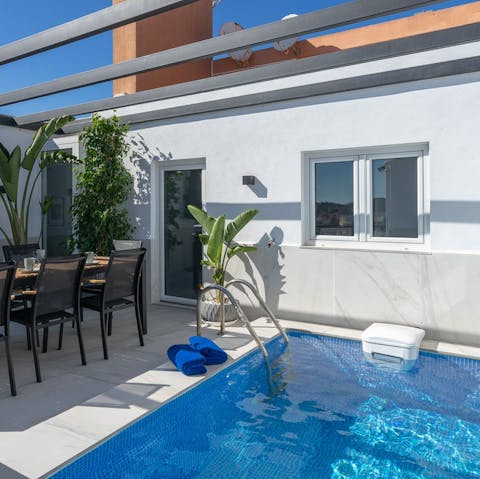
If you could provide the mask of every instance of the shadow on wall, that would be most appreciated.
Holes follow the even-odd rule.
[[[268,189],[264,183],[257,177],[255,179],[255,183],[252,185],[248,185],[248,188],[259,198],[267,198],[268,196]]]
[[[315,39],[299,41],[294,47],[283,52],[270,48],[255,50],[251,58],[245,63],[237,62],[230,57],[213,61],[214,75],[224,74],[246,68],[251,68],[284,61],[310,57],[335,52],[343,49],[333,45],[316,44]]]
[[[234,274],[236,278],[243,278],[252,283],[258,290],[274,313],[278,311],[280,296],[287,293],[282,289],[286,283],[286,277],[282,272],[285,256],[282,250],[282,245],[284,238],[284,232],[279,226],[275,226],[269,233],[265,233],[259,240],[256,245],[260,251],[239,256],[238,260],[243,264],[244,271],[236,271]],[[231,220],[244,211],[250,208],[259,209],[258,220],[283,220],[300,219],[301,213],[301,202],[281,203],[216,203],[208,202],[208,210],[210,215],[215,216],[225,214],[227,219]],[[236,286],[249,300],[246,304],[257,312],[263,315],[257,307],[255,300],[253,301],[244,288]],[[259,182],[260,189],[253,192],[262,198],[267,192],[266,186]],[[230,281],[235,278],[227,273],[226,280]]]
[[[265,233],[257,244],[258,248],[264,250],[259,254],[258,252],[247,255],[241,255],[239,258],[243,264],[245,271],[246,279],[253,284],[264,298],[267,304],[276,315],[279,307],[280,296],[287,293],[282,289],[286,283],[286,277],[282,272],[284,265],[283,261],[285,257],[281,245],[283,241],[284,234],[281,228],[275,226],[269,234]],[[253,309],[257,308],[256,302],[252,301],[245,288],[240,286],[238,289],[248,296]],[[266,313],[258,309],[258,311],[262,316]],[[263,284],[259,284],[260,278]],[[228,280],[234,279],[230,276]]]
[[[137,131],[130,140],[132,147],[130,159],[132,175],[134,179],[134,193],[132,199],[132,203],[129,209],[131,220],[137,228],[135,236],[142,238],[151,238],[150,217],[151,193],[151,166],[154,161],[170,161],[173,157],[171,153],[166,154],[162,152],[157,148],[153,150],[148,146],[143,136]]]
[[[480,224],[480,201],[460,201],[456,200],[452,201],[446,200],[431,200],[431,216],[436,222],[474,224]]]

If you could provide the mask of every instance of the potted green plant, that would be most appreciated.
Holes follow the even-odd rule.
[[[242,213],[226,225],[225,214],[215,218],[209,216],[206,211],[189,204],[188,210],[203,228],[203,232],[199,237],[204,247],[204,258],[201,263],[212,271],[212,279],[215,284],[223,287],[225,283],[225,277],[230,260],[234,257],[246,253],[256,251],[256,246],[243,245],[235,242],[235,238],[240,231],[260,212],[255,209],[250,209]],[[213,296],[203,297],[199,306],[202,318],[205,322],[220,322],[220,312],[223,296],[218,290]],[[225,299],[225,322],[237,320],[234,307]]]
[[[42,172],[47,166],[58,163],[76,162],[76,157],[62,150],[48,151],[42,151],[49,139],[64,126],[73,120],[73,116],[63,116],[49,121],[41,126],[34,136],[31,144],[25,151],[23,158],[21,148],[17,145],[10,153],[2,143],[0,143],[0,179],[2,188],[0,192],[0,200],[4,206],[10,226],[10,234],[1,227],[0,231],[9,245],[25,244],[30,242],[29,225],[29,220],[32,198]],[[51,205],[51,199],[45,198],[40,204],[42,219]],[[22,182],[22,170],[26,176]]]
[[[130,148],[127,133],[129,129],[128,125],[122,124],[119,118],[115,115],[109,118],[105,118],[98,114],[94,114],[90,125],[84,129],[79,138],[84,148],[85,156],[79,160],[78,164],[74,171],[76,179],[76,189],[71,210],[73,221],[73,231],[69,243],[71,250],[88,251],[94,251],[101,255],[109,255],[114,239],[130,239],[134,230],[125,204],[131,195],[133,188],[133,177],[124,164],[124,160],[128,155]]]

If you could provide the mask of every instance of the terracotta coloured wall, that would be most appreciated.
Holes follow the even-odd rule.
[[[241,65],[228,58],[215,61],[203,60],[114,81],[114,94],[135,92],[183,82],[290,59],[303,58],[345,49],[468,24],[480,21],[480,1],[472,3],[435,11],[427,11],[410,17],[314,38],[299,42],[294,50],[284,53],[278,52],[272,48],[255,51],[247,64]],[[119,62],[162,50],[209,38],[212,34],[212,15],[211,0],[200,0],[194,4],[114,30],[114,62]],[[116,3],[124,0],[112,0]]]
[[[480,1],[472,3],[440,10],[423,12],[406,18],[323,36],[302,41],[297,44],[297,51],[292,50],[286,53],[279,52],[271,48],[255,51],[245,67],[253,67],[286,60],[287,59],[304,58],[339,50],[420,34],[473,23],[480,21]],[[214,74],[226,73],[244,68],[244,66],[236,64],[232,59],[226,58],[214,62]]]
[[[211,0],[200,0],[192,4],[114,30],[114,47],[113,58],[116,63],[209,38],[212,36],[212,13]],[[114,94],[130,93],[211,76],[212,72],[212,61],[207,59],[150,72],[114,81]],[[124,0],[113,0],[114,5]]]
[[[118,28],[113,31],[113,63],[119,63],[136,58],[136,22],[128,25]],[[136,76],[129,77],[123,78],[113,81],[114,90],[114,95],[125,93],[132,93],[136,91]],[[119,3],[124,0],[114,0],[114,3]]]

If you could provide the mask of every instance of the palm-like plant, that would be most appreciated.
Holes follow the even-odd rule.
[[[188,205],[188,209],[191,214],[198,222],[202,226],[204,233],[199,236],[202,243],[205,247],[205,258],[202,262],[202,264],[213,270],[212,278],[215,283],[221,286],[225,285],[225,275],[230,260],[234,257],[240,254],[256,251],[257,247],[238,244],[234,241],[238,233],[257,215],[259,211],[255,209],[250,209],[242,213],[225,226],[225,215],[214,218],[210,217],[207,212],[192,205]]]
[[[10,245],[29,243],[29,220],[32,197],[41,174],[48,165],[75,161],[76,157],[63,151],[55,151],[47,152],[42,150],[49,139],[64,126],[74,119],[70,115],[53,119],[41,126],[35,135],[30,146],[26,150],[22,160],[21,146],[16,146],[10,153],[1,142],[0,145],[0,179],[3,185],[3,189],[0,193],[0,200],[3,204],[10,224],[11,236],[1,227],[0,231]],[[27,172],[25,181],[20,188],[21,171]],[[42,216],[47,212],[46,203],[40,204]],[[38,163],[38,170],[34,169]]]

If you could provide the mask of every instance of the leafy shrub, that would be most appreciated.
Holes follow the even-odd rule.
[[[114,239],[129,239],[134,230],[131,226],[127,210],[122,206],[129,197],[133,188],[133,178],[125,166],[123,160],[129,151],[129,147],[126,137],[128,126],[121,124],[117,116],[106,119],[95,113],[92,119],[92,123],[83,131],[80,138],[85,150],[85,156],[74,170],[77,181],[77,192],[74,197],[72,206],[73,232],[70,242],[71,250],[77,248],[81,251],[94,251],[105,256],[110,252]]]

